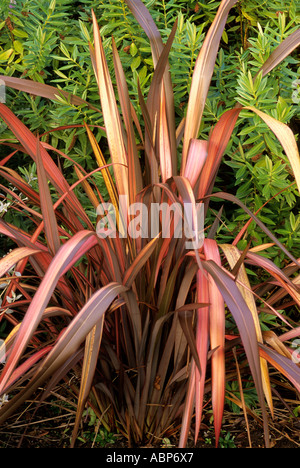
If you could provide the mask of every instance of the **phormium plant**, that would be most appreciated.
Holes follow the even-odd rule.
[[[298,336],[299,328],[275,308],[283,296],[290,295],[292,303],[299,305],[299,290],[295,280],[300,264],[254,214],[232,194],[212,192],[221,160],[242,109],[241,104],[224,112],[211,132],[208,142],[197,138],[220,42],[229,12],[238,0],[222,0],[195,64],[185,119],[176,129],[172,83],[169,71],[168,58],[176,30],[176,22],[165,46],[149,12],[140,0],[125,1],[149,38],[155,69],[146,102],[138,89],[145,130],[144,135],[131,102],[116,45],[113,40],[113,55],[117,90],[113,88],[96,17],[93,12],[94,43],[89,46],[98,87],[111,163],[107,164],[90,127],[83,122],[92,147],[103,177],[110,202],[108,206],[93,179],[93,175],[74,163],[78,181],[70,186],[55,157],[70,158],[66,154],[41,141],[4,104],[0,104],[0,116],[14,133],[17,141],[4,141],[13,151],[0,162],[0,175],[8,183],[0,187],[13,201],[10,208],[26,219],[26,229],[17,228],[0,217],[0,233],[17,246],[0,261],[2,292],[1,316],[12,328],[2,347],[5,358],[0,381],[0,396],[8,396],[0,411],[0,424],[4,423],[27,399],[43,386],[39,401],[44,401],[54,386],[75,367],[81,369],[77,414],[71,444],[75,445],[81,419],[87,402],[105,427],[115,426],[133,444],[145,443],[180,432],[179,447],[185,447],[194,413],[194,440],[198,438],[206,393],[211,392],[215,436],[218,445],[224,408],[226,380],[234,355],[246,361],[255,385],[262,414],[266,446],[269,446],[268,415],[273,413],[273,407],[268,362],[300,391],[300,371],[289,346],[282,343]],[[236,245],[247,229],[248,222],[231,245],[218,245],[215,235],[218,217],[211,226],[204,225],[205,239],[198,243],[199,225],[212,198],[229,201],[243,208],[259,226],[284,253],[291,264],[283,271],[259,253],[270,245],[264,245],[239,251]],[[286,125],[253,107],[248,108],[268,125],[281,143],[290,163],[298,188],[300,184],[300,167],[299,154],[293,133]],[[29,155],[37,166],[38,191],[7,164],[18,150]],[[300,29],[282,42],[263,66],[258,77],[266,75],[300,44]],[[263,335],[259,320],[258,303],[281,319],[290,330],[282,336]],[[55,88],[27,80],[1,76],[8,86],[53,99],[60,93]],[[244,265],[264,269],[270,278],[253,291]],[[159,217],[158,235],[152,236],[141,223],[141,219],[153,226],[153,204],[170,209]],[[73,190],[80,185],[97,212],[97,219],[90,219]],[[177,231],[183,218],[173,211],[174,205],[186,221],[185,211],[179,207],[189,206],[189,230],[180,236]],[[230,315],[236,324],[234,330],[226,331],[226,318]],[[146,208],[146,217],[134,211],[135,202]],[[75,105],[83,100],[66,94]],[[168,219],[169,235],[162,235]],[[115,218],[117,230],[109,231]],[[200,220],[196,209],[203,208]],[[207,378],[211,383],[211,390],[206,387]]]

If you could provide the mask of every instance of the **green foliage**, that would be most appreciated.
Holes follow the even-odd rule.
[[[137,97],[136,86],[138,78],[143,91],[146,92],[153,72],[153,65],[150,48],[145,35],[137,25],[123,0],[77,2],[75,11],[71,1],[54,0],[50,3],[33,0],[28,0],[22,4],[18,2],[12,10],[8,8],[9,0],[6,0],[0,10],[2,32],[0,42],[4,52],[0,72],[4,74],[27,77],[42,82],[55,83],[85,99],[98,105],[98,96],[87,44],[91,37],[91,8],[99,13],[99,22],[103,36],[107,38],[104,45],[107,52],[111,46],[110,36],[113,32],[120,54],[123,67],[128,78],[131,97]],[[224,101],[229,108],[236,86],[236,74],[239,69],[241,77],[246,74],[245,63],[254,58],[258,62],[264,59],[279,38],[284,39],[296,24],[296,7],[283,8],[283,2],[267,2],[264,8],[257,8],[257,2],[242,2],[229,19],[229,27],[223,39],[223,45],[227,49],[221,49],[215,84],[215,94],[210,94],[205,117],[210,123],[219,117],[223,108],[220,104]],[[151,1],[145,2],[156,22],[164,40],[168,37],[175,18],[179,18],[178,29],[170,57],[172,78],[175,86],[175,102],[178,115],[182,118],[195,60],[203,40],[203,31],[207,29],[220,2],[205,3],[188,1]],[[74,124],[84,120],[95,125],[102,125],[99,116],[90,110],[71,107],[64,100],[58,105],[46,106],[43,99],[34,98],[10,92],[8,97],[10,105],[22,115],[30,127],[42,133],[72,118]],[[271,18],[272,24],[268,28],[268,35],[261,34],[256,41],[248,38],[253,47],[237,57],[235,52],[237,48],[236,39],[239,39],[240,18],[256,26],[258,19],[262,24]],[[91,150],[83,135],[76,131],[74,151],[75,160],[89,169],[92,169]],[[53,146],[65,150],[64,142],[70,138],[70,131],[62,131],[50,136],[50,141]],[[282,87],[283,79],[286,83],[286,94],[291,97],[291,69],[286,65],[280,76]],[[278,30],[276,11],[284,10],[291,18],[284,27],[282,18],[281,29]],[[265,81],[267,90],[273,90],[272,103],[278,100],[278,86],[274,88],[268,77]],[[254,11],[256,20],[249,18],[250,11]],[[287,114],[287,122],[291,118],[291,114]],[[101,136],[100,130],[97,137],[99,142]],[[11,27],[6,23],[8,17]]]
[[[13,5],[10,0],[4,0],[0,8],[0,14],[2,18],[1,29],[1,42],[7,43],[3,49],[12,48],[12,53],[6,64],[8,66],[4,70],[12,75],[15,71],[21,73],[34,80],[43,82],[47,75],[51,75],[51,71],[47,72],[47,67],[51,67],[51,59],[50,55],[53,50],[58,44],[60,35],[59,31],[67,30],[69,24],[71,1],[53,0],[49,2],[33,0],[27,0],[21,3],[16,1]],[[2,61],[2,67],[5,67],[5,61]]]
[[[96,434],[92,432],[88,431],[84,433],[81,437],[78,437],[78,441],[79,440],[85,443],[92,443],[92,446],[105,448],[103,447],[109,447],[113,446],[116,442],[116,438],[114,434],[110,433],[108,430],[103,427],[104,428],[100,428]]]
[[[269,132],[267,125],[256,115],[245,110],[241,114],[232,142],[228,148],[224,164],[231,169],[227,170],[224,166],[224,176],[218,179],[218,187],[225,186],[255,212],[261,210],[258,215],[261,220],[272,228],[285,244],[300,255],[298,231],[292,230],[289,222],[290,214],[294,212],[297,218],[299,209],[297,200],[298,192],[292,177],[286,156],[274,134]],[[292,100],[293,84],[299,75],[299,62],[296,55],[286,59],[269,75],[263,78],[260,74],[254,83],[254,76],[277,44],[295,30],[295,20],[287,21],[285,14],[278,14],[263,29],[258,22],[256,35],[248,39],[248,46],[246,50],[241,49],[231,55],[232,61],[237,60],[239,69],[238,75],[225,63],[230,57],[221,51],[217,62],[222,78],[217,82],[216,93],[219,92],[219,96],[207,104],[207,111],[218,119],[222,111],[221,103],[228,103],[237,100],[242,106],[254,106],[282,122],[288,124],[299,115],[300,109],[299,102]],[[227,240],[238,227],[240,222],[244,223],[248,218],[242,210],[238,209],[228,214],[226,226],[220,226],[220,236]],[[252,225],[248,231],[248,239],[253,239],[255,244],[267,242],[261,230]],[[282,254],[275,248],[266,255],[275,260],[278,266],[282,263]],[[283,225],[292,234],[283,233]]]
[[[220,448],[236,448],[235,441],[234,443],[235,436],[231,435],[231,433],[229,432],[227,432],[224,437],[223,434],[220,438],[219,442],[220,444]],[[224,430],[223,433],[224,435]]]
[[[228,395],[226,402],[229,408],[229,410],[236,414],[242,414],[242,408],[236,403],[232,400],[237,399],[235,400],[241,404],[242,398],[240,392],[239,384],[237,380],[235,380],[226,383],[226,391]],[[258,404],[257,394],[255,388],[253,381],[249,381],[243,382],[243,396],[246,407],[252,409],[257,408]]]
[[[101,426],[101,422],[97,417],[94,411],[90,407],[84,412],[83,417],[88,421],[87,425],[88,429],[84,431],[82,435],[78,437],[78,441],[79,440],[84,443],[92,443],[92,447],[106,447],[114,445],[116,442],[116,438],[115,434],[111,433],[105,426]]]
[[[12,50],[11,55],[5,60],[0,61],[0,74],[22,77],[43,83],[62,84],[62,88],[91,101],[96,100],[99,105],[99,98],[96,94],[95,79],[91,80],[93,72],[86,39],[83,34],[85,30],[74,17],[74,3],[70,1],[54,0],[49,3],[35,0],[29,0],[22,3],[18,1],[12,10],[7,10],[8,0],[0,9],[0,16],[4,21],[0,23],[1,33],[0,46],[5,50]],[[7,102],[14,111],[29,125],[32,130],[36,130],[41,134],[72,121],[74,125],[83,121],[97,125],[103,123],[95,113],[86,108],[76,108],[62,98],[58,104],[50,103],[44,99],[15,91],[7,92]],[[88,169],[93,169],[94,163],[91,159],[91,149],[82,129],[74,129],[64,130],[48,134],[43,139],[48,142],[55,148],[65,151],[72,147],[74,160]],[[97,136],[98,141],[102,133],[100,129]],[[2,132],[3,136],[7,135],[4,127]],[[23,32],[21,37],[18,28]],[[18,41],[14,40],[17,34]],[[63,161],[67,168],[68,163]]]

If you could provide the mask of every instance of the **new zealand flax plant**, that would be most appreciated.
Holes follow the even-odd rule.
[[[260,405],[266,446],[269,446],[268,420],[274,412],[268,364],[283,375],[295,390],[300,392],[300,370],[288,342],[299,335],[297,324],[278,311],[283,298],[290,295],[290,304],[299,306],[299,262],[246,206],[231,194],[213,191],[221,160],[241,112],[241,106],[225,111],[205,142],[197,138],[219,46],[229,12],[238,0],[222,0],[197,58],[184,121],[176,127],[172,87],[168,59],[176,29],[175,23],[167,43],[163,43],[157,28],[144,4],[139,0],[126,0],[127,5],[149,38],[155,69],[146,101],[138,88],[143,125],[139,121],[129,98],[125,77],[114,40],[112,46],[116,84],[115,91],[109,73],[96,16],[92,12],[94,41],[89,47],[99,90],[100,100],[111,163],[107,163],[90,127],[84,124],[99,167],[90,174],[74,162],[78,181],[70,186],[56,159],[56,150],[30,131],[4,104],[0,104],[0,115],[17,139],[1,142],[13,150],[0,163],[0,175],[8,183],[0,187],[13,202],[11,209],[26,220],[23,230],[0,218],[0,234],[16,245],[0,262],[1,283],[6,285],[2,295],[1,318],[9,323],[11,331],[2,346],[3,364],[0,383],[0,395],[8,395],[8,401],[0,408],[0,424],[4,424],[27,399],[38,393],[38,401],[43,403],[54,387],[74,369],[80,377],[77,411],[71,444],[75,447],[84,409],[88,403],[107,429],[120,431],[132,445],[151,444],[166,436],[179,435],[179,447],[185,447],[191,427],[195,443],[198,439],[206,396],[211,396],[216,445],[222,428],[226,381],[233,369],[234,356],[252,376]],[[216,222],[205,228],[204,240],[187,248],[187,237],[176,235],[180,217],[173,215],[169,218],[170,235],[162,236],[162,217],[157,235],[127,236],[132,220],[128,210],[136,201],[146,206],[150,225],[153,203],[190,207],[190,222],[197,233],[199,202],[203,205],[202,216],[206,214],[213,193],[213,198],[240,205],[251,218],[231,244],[218,245],[216,238]],[[300,162],[295,137],[287,126],[254,108],[249,109],[263,119],[279,139],[290,162],[296,185],[300,188]],[[30,156],[37,165],[38,191],[7,164],[17,151]],[[267,74],[300,44],[299,29],[279,45],[266,62],[258,76]],[[0,76],[7,86],[56,100],[60,90],[23,79]],[[251,222],[256,222],[270,238],[270,244],[241,251],[236,246]],[[281,319],[287,332],[281,335],[263,334],[259,319],[259,307]],[[261,254],[271,244],[279,246],[286,255],[289,265],[282,271]],[[109,201],[116,215],[117,230],[110,236],[101,223],[113,214],[98,209]],[[264,269],[268,278],[254,289],[248,279],[246,267]],[[88,217],[76,191],[81,187],[97,213],[97,220]],[[104,200],[92,177],[97,170],[102,173],[110,200]],[[225,318],[232,317],[236,325],[234,334],[227,332]],[[73,104],[82,105],[82,100],[70,95]],[[59,152],[59,158],[70,158],[67,154]]]

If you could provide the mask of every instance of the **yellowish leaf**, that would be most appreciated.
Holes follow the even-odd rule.
[[[260,325],[258,313],[255,301],[252,293],[250,283],[246,271],[245,266],[242,264],[237,275],[238,280],[237,285],[252,315],[255,326],[256,333],[258,342],[263,343],[263,338]],[[260,358],[260,363],[262,375],[262,379],[264,392],[270,409],[273,414],[273,406],[271,388],[267,364],[266,359]],[[240,253],[237,247],[233,245],[227,244],[221,244],[220,247],[223,251],[230,266],[232,270],[240,258]],[[241,286],[245,284],[245,287]]]
[[[285,124],[277,120],[265,113],[253,107],[249,106],[244,108],[254,112],[266,123],[276,136],[280,142],[288,158],[291,165],[299,192],[300,194],[300,157],[295,137],[291,129]]]

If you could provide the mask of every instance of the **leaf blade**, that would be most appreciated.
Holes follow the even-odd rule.
[[[207,34],[199,54],[196,60],[188,104],[185,125],[182,160],[182,172],[185,171],[187,156],[191,139],[197,138],[209,87],[213,73],[218,50],[223,31],[226,23],[228,14],[231,8],[236,4],[238,0],[222,0],[214,20]]]
[[[225,395],[225,306],[223,297],[216,284],[212,276],[208,274],[209,310],[209,321],[210,347],[214,351],[211,358],[212,374],[212,400],[216,442],[216,446],[218,444],[221,428],[224,409]],[[216,265],[221,266],[221,260],[218,246],[215,240],[211,239],[205,239],[204,246],[204,253],[206,261],[213,261]]]
[[[32,255],[34,255],[41,252],[41,250],[27,247],[20,247],[15,249],[0,260],[0,277],[1,277],[11,268],[17,263],[21,260]]]
[[[92,10],[95,54],[96,65],[95,70],[98,82],[99,92],[102,108],[103,115],[112,162],[119,195],[124,195],[128,197],[129,192],[128,183],[128,174],[127,159],[121,126],[120,116],[118,111],[112,84],[104,51],[97,20],[94,12]]]
[[[63,90],[42,83],[36,82],[32,80],[0,75],[0,79],[4,81],[5,85],[14,89],[38,96],[53,100],[57,100],[57,97],[62,93],[66,99],[70,100],[71,104],[78,105],[86,105],[95,110],[100,111],[95,107],[91,105],[91,104],[75,95]]]
[[[0,388],[0,394],[15,368],[20,358],[31,338],[40,320],[50,298],[60,277],[75,263],[79,256],[83,254],[84,250],[90,248],[98,242],[94,232],[86,231],[81,231],[62,246],[50,264],[37,291],[32,300],[17,335],[14,347],[6,363],[1,375]]]
[[[237,285],[243,296],[248,307],[251,312],[253,319],[256,331],[257,339],[259,343],[263,343],[263,338],[260,325],[256,304],[252,293],[251,292],[251,288],[244,264],[242,264],[237,275],[237,279],[240,281]],[[262,374],[264,392],[270,409],[273,415],[273,404],[271,387],[268,369],[266,360],[261,358],[260,362]],[[220,247],[223,251],[228,261],[231,268],[235,266],[239,260],[240,256],[240,252],[235,246],[227,244],[221,244]],[[241,284],[246,284],[247,288],[244,288]]]
[[[271,54],[259,71],[254,79],[258,76],[261,71],[264,77],[267,74],[283,61],[283,59],[287,57],[290,53],[300,45],[300,29],[298,29],[295,31],[283,41],[281,43]]]
[[[256,108],[249,106],[251,107],[244,107],[254,112],[266,123],[276,136],[280,142],[288,158],[292,168],[297,185],[299,193],[300,193],[300,157],[298,149],[297,144],[293,131],[285,124],[277,120],[265,113]]]
[[[58,229],[55,212],[53,206],[49,189],[45,170],[42,162],[40,150],[40,144],[38,139],[37,141],[36,162],[37,170],[37,174],[39,187],[41,208],[42,212],[45,230],[45,233],[51,254],[55,255],[59,249],[61,244]]]
[[[269,434],[267,416],[264,399],[258,346],[253,318],[251,313],[234,281],[230,277],[227,272],[222,269],[214,262],[210,260],[208,261],[202,261],[203,266],[206,271],[211,274],[225,301],[236,322],[252,373],[256,388],[263,416],[264,424],[265,441],[267,448],[269,445]]]

